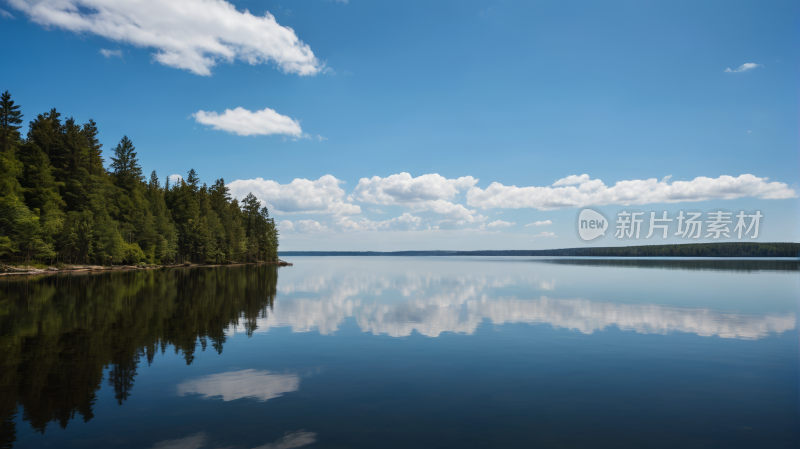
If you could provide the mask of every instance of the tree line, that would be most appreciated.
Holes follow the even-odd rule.
[[[162,183],[154,170],[145,178],[133,142],[125,135],[114,148],[107,168],[95,121],[79,124],[73,117],[64,117],[54,108],[35,117],[29,124],[26,137],[21,134],[23,116],[7,90],[0,97],[0,260],[103,264],[136,263],[162,264],[180,262],[217,263],[253,261],[275,261],[278,257],[278,232],[267,210],[251,192],[240,202],[231,196],[223,178],[218,179],[210,186],[202,182],[194,169],[189,170],[187,177],[171,183],[168,177]]]
[[[539,250],[488,250],[466,251],[407,251],[387,252],[325,251],[290,251],[280,252],[285,256],[554,256],[577,257],[800,257],[800,243],[756,242],[720,242],[712,243],[649,245],[616,247],[591,247]]]

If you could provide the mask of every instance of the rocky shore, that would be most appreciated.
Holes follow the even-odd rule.
[[[111,271],[142,270],[172,268],[199,267],[223,267],[247,265],[267,265],[290,266],[294,264],[281,260],[271,262],[238,263],[220,264],[200,264],[190,263],[159,265],[142,263],[134,265],[113,265],[109,266],[89,265],[66,265],[59,267],[51,266],[43,268],[38,268],[30,266],[13,266],[0,264],[0,276],[39,275],[62,273],[81,273]]]

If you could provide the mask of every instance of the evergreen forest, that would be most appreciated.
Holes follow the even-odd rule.
[[[7,263],[76,264],[131,264],[214,263],[274,261],[278,259],[278,232],[267,210],[251,192],[240,202],[231,196],[223,178],[218,179],[210,185],[203,183],[194,169],[189,170],[186,177],[171,184],[168,177],[162,183],[154,170],[147,178],[138,160],[134,143],[124,135],[107,156],[102,150],[97,125],[93,120],[81,124],[71,117],[64,116],[54,108],[32,118],[24,135],[22,112],[7,90],[0,97],[0,260]]]

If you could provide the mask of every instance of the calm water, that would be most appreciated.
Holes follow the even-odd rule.
[[[0,280],[0,446],[4,448],[82,447],[159,448],[415,448],[644,447],[795,448],[800,446],[800,348],[797,320],[800,279],[797,261],[623,260],[490,258],[295,257],[295,267],[246,267],[179,269]]]

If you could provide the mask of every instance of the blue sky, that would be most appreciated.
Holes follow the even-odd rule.
[[[240,196],[253,189],[282,227],[282,250],[527,249],[583,246],[573,224],[581,206],[595,205],[613,219],[620,210],[663,211],[760,210],[764,215],[760,241],[798,241],[798,91],[797,2],[726,2],[330,1],[235,2],[184,0],[174,2],[203,20],[143,0],[136,9],[125,9],[108,0],[2,0],[0,35],[5,41],[0,89],[10,91],[28,120],[53,107],[81,121],[95,119],[107,150],[125,134],[135,143],[145,172],[155,169],[162,178],[195,168],[206,183],[222,176]],[[597,184],[552,186],[557,180],[584,173],[610,191],[592,196]],[[663,243],[655,240],[620,240],[607,235],[597,245]],[[660,185],[633,182],[625,192],[612,189],[620,181],[664,180]],[[226,19],[235,24],[230,30],[216,25]],[[490,194],[492,182],[503,186]]]

